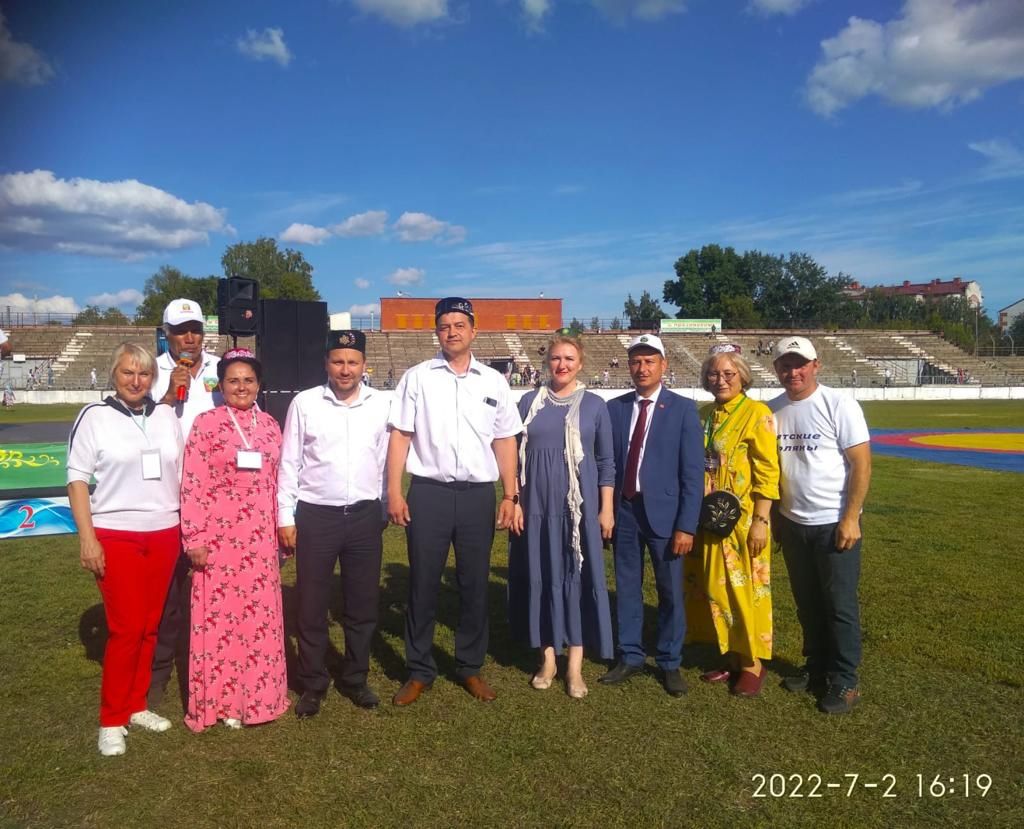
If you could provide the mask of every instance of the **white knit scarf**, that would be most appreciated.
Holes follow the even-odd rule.
[[[580,466],[584,457],[580,431],[580,408],[586,386],[577,380],[574,391],[568,397],[560,398],[552,394],[547,384],[540,387],[524,420],[524,430],[519,449],[520,490],[525,486],[526,450],[528,435],[526,428],[542,408],[549,403],[553,405],[568,406],[565,423],[564,455],[568,473],[568,483],[567,502],[572,519],[572,547],[577,573],[582,571],[583,558],[581,541],[582,497],[580,486]]]

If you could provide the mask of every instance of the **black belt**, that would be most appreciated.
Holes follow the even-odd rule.
[[[343,515],[351,515],[362,512],[371,507],[380,504],[380,499],[374,499],[370,500],[362,500],[349,505],[337,505],[309,504],[319,509],[325,509],[341,513]]]
[[[437,486],[456,491],[464,491],[477,488],[494,486],[493,482],[450,481],[441,481],[425,477],[417,476],[412,476],[413,483]]]

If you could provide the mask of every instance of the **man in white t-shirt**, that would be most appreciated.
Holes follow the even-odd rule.
[[[152,384],[151,395],[155,402],[172,406],[186,444],[195,416],[223,403],[220,392],[216,390],[218,357],[203,351],[204,321],[201,306],[192,300],[181,298],[170,301],[162,317],[169,350],[157,358],[157,375]],[[160,705],[174,665],[178,666],[178,682],[184,706],[187,689],[186,671],[189,641],[188,620],[190,602],[188,584],[189,559],[183,554],[177,564],[167,596],[154,653],[148,701],[149,710],[154,710]]]
[[[774,368],[786,393],[769,402],[776,419],[781,469],[781,497],[774,531],[781,542],[804,640],[805,671],[799,676],[785,678],[782,685],[789,691],[810,690],[821,693],[817,707],[825,713],[847,713],[859,700],[857,669],[861,658],[861,634],[857,593],[861,558],[860,516],[869,487],[871,472],[870,438],[863,412],[854,397],[816,382],[820,364],[813,344],[804,337],[780,338],[774,350]]]

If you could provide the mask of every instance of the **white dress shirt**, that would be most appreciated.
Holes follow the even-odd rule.
[[[408,369],[398,384],[389,420],[389,426],[413,434],[406,468],[410,474],[442,481],[495,482],[500,476],[491,444],[493,440],[515,436],[522,432],[522,421],[508,384],[500,373],[471,357],[466,375],[456,375],[442,354]]]
[[[383,499],[384,477],[388,438],[387,426],[390,403],[389,398],[362,384],[358,388],[358,396],[350,403],[338,400],[328,383],[301,392],[291,401],[286,418],[278,476],[279,526],[293,526],[297,501],[326,506],[349,506],[361,501]]]
[[[217,367],[220,359],[216,355],[200,352],[202,363],[198,376],[192,376],[186,400],[182,403],[173,403],[173,410],[178,418],[183,436],[187,442],[194,419],[201,413],[223,404],[222,394],[216,390],[218,384]],[[157,375],[154,379],[151,390],[151,395],[154,401],[160,401],[169,388],[171,372],[176,368],[177,364],[168,351],[157,358]]]
[[[636,493],[640,493],[642,489],[640,482],[640,469],[642,468],[647,439],[657,406],[657,402],[664,386],[660,385],[648,398],[643,398],[638,392],[634,394],[633,408],[629,428],[629,440],[627,444],[627,454],[629,445],[632,441],[633,432],[639,416],[641,399],[648,399],[652,402],[647,408],[647,415],[637,470],[637,480],[635,484]]]

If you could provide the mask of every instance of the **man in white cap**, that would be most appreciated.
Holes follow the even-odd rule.
[[[635,390],[607,402],[612,424],[616,477],[616,515],[613,542],[617,601],[619,662],[598,681],[617,685],[644,671],[646,656],[642,639],[644,607],[643,594],[644,546],[650,555],[659,597],[656,652],[655,657],[666,692],[677,698],[688,690],[679,669],[685,632],[682,557],[692,550],[703,495],[704,463],[703,437],[695,402],[665,389],[662,380],[668,364],[662,339],[646,334],[633,338],[628,347],[628,366]]]
[[[796,692],[809,690],[819,695],[818,709],[828,714],[847,713],[859,700],[857,671],[861,658],[861,634],[857,593],[861,558],[860,514],[869,488],[871,472],[870,436],[863,412],[854,397],[818,383],[819,360],[813,344],[804,337],[781,337],[774,350],[774,367],[785,393],[768,403],[776,417],[781,471],[781,498],[774,532],[781,542],[804,639],[805,671],[782,681],[785,689]]]
[[[168,343],[168,351],[157,358],[157,375],[154,379],[151,394],[155,401],[173,406],[186,443],[193,421],[199,414],[223,403],[220,392],[216,390],[218,357],[203,351],[204,319],[200,305],[192,300],[180,298],[171,301],[164,310],[163,327]],[[178,682],[184,705],[187,688],[186,670],[189,644],[188,623],[190,601],[188,586],[189,559],[183,555],[179,558],[167,596],[154,653],[147,708],[154,711],[162,700],[175,662],[178,666]]]

